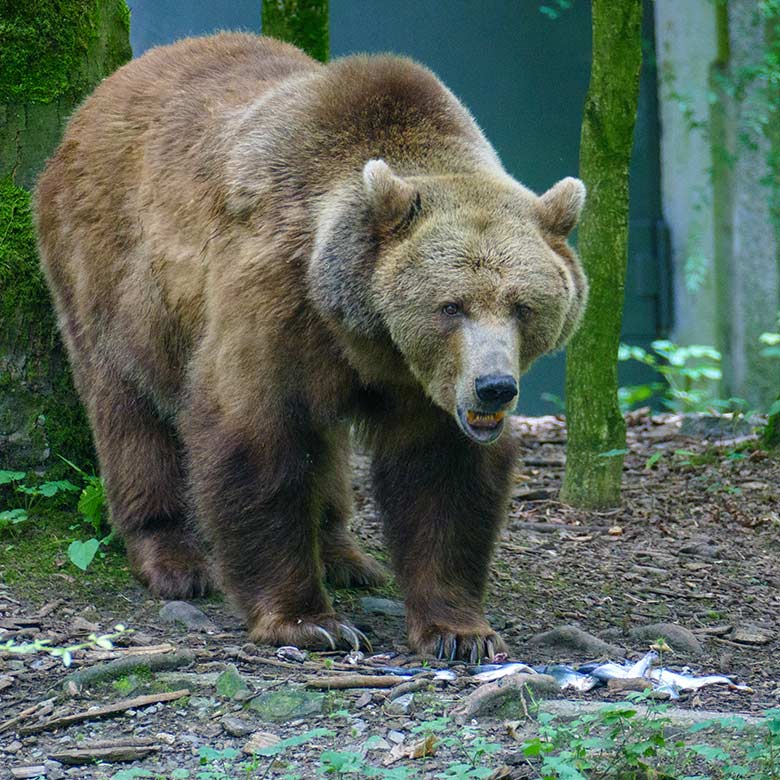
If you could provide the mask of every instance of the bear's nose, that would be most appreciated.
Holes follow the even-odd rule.
[[[505,404],[512,400],[517,394],[517,383],[512,375],[502,374],[493,374],[477,377],[475,381],[475,387],[477,396],[482,402],[493,404]]]

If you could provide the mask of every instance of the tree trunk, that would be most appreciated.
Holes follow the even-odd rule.
[[[82,463],[92,453],[89,429],[71,382],[66,359],[58,337],[48,294],[39,268],[31,214],[30,193],[39,172],[58,143],[69,113],[100,80],[130,58],[129,12],[124,0],[0,0],[0,468],[40,466],[55,452]]]
[[[626,427],[617,402],[617,354],[621,330],[628,241],[628,174],[638,102],[641,55],[642,0],[592,0],[593,57],[590,83],[584,110],[580,152],[580,175],[590,191],[578,232],[578,248],[590,285],[590,300],[582,325],[567,349],[566,405],[568,432],[567,464],[561,496],[564,501],[580,507],[604,507],[619,504]]]
[[[329,57],[329,27],[328,0],[262,0],[262,34],[294,44],[319,61],[326,62]]]

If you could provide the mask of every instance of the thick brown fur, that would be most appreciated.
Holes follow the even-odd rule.
[[[322,583],[324,575],[338,585],[374,585],[384,578],[382,567],[359,550],[347,527],[352,501],[347,467],[349,427],[354,424],[374,451],[373,480],[395,569],[405,591],[411,645],[418,650],[474,658],[504,647],[481,612],[489,561],[506,505],[514,455],[510,436],[468,424],[473,412],[502,416],[515,397],[487,406],[475,396],[475,378],[491,375],[518,378],[537,356],[561,345],[576,326],[586,298],[586,280],[565,238],[576,222],[585,193],[580,182],[566,178],[540,198],[510,178],[469,114],[431,72],[407,59],[354,56],[323,67],[290,45],[249,35],[223,34],[153,50],[106,79],[76,114],[37,187],[37,213],[41,255],[81,396],[90,415],[114,526],[126,542],[133,571],[157,594],[168,598],[199,595],[215,580],[244,609],[253,639],[316,646],[328,638],[355,643],[353,629],[335,614]],[[207,541],[215,566],[212,576],[198,537]],[[187,522],[194,513],[200,535]]]

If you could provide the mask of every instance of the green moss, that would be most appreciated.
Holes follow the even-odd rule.
[[[10,176],[0,180],[0,344],[4,347],[0,362],[0,435],[20,434],[25,444],[18,465],[31,464],[44,458],[47,452],[58,453],[83,464],[93,462],[90,433],[85,415],[76,397],[64,353],[56,332],[56,325],[44,279],[39,266],[28,192],[12,183]]]
[[[106,57],[101,59],[100,66],[105,76],[131,57],[126,35],[129,30],[129,12],[123,0],[0,0],[0,103],[15,103],[50,102],[66,94],[78,100],[95,82],[94,74],[90,72],[90,48],[98,38],[107,17],[116,22],[117,33],[106,42]]]
[[[63,575],[72,578],[67,581],[68,592],[76,598],[82,598],[100,609],[103,604],[98,601],[103,598],[108,605],[116,598],[116,593],[133,586],[135,581],[130,573],[124,551],[118,542],[114,542],[106,549],[102,548],[85,573],[68,561],[67,547],[75,538],[86,539],[92,532],[75,512],[41,509],[36,509],[26,523],[0,534],[0,581],[14,587],[14,592],[40,604],[50,599],[63,585]]]
[[[294,44],[319,61],[326,62],[329,57],[329,7],[328,0],[262,0],[262,30],[263,34]]]
[[[50,330],[54,322],[50,309],[45,283],[39,267],[30,203],[30,196],[27,191],[13,184],[11,176],[0,179],[0,316],[4,322],[9,322],[20,313],[24,316],[33,315],[36,319],[43,318],[39,323],[42,328]]]

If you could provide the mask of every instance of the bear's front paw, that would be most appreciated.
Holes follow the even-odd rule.
[[[438,627],[410,636],[410,642],[413,649],[422,654],[449,661],[464,660],[474,664],[484,659],[492,659],[496,654],[508,652],[508,647],[502,638],[486,624],[475,629],[465,629]]]
[[[287,618],[271,615],[262,615],[250,621],[249,631],[250,637],[255,643],[277,645],[291,645],[313,649],[336,650],[339,646],[358,651],[362,648],[372,651],[370,640],[361,631],[346,621],[333,614],[324,614],[297,618]]]

